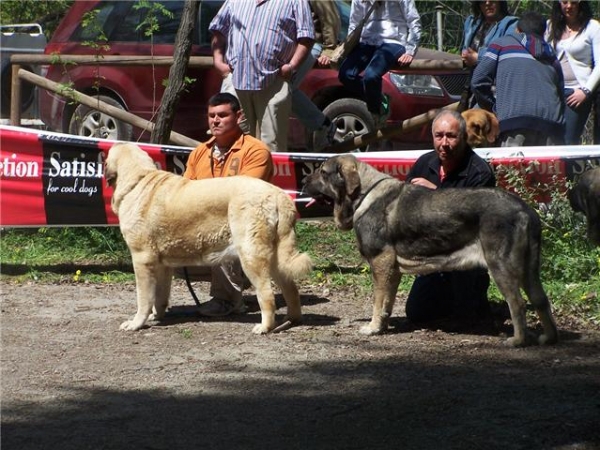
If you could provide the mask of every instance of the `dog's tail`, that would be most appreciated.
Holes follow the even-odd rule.
[[[286,193],[282,193],[282,195],[278,196],[277,203],[279,221],[277,225],[277,238],[279,242],[277,253],[277,259],[280,275],[288,279],[292,280],[300,278],[306,275],[312,270],[313,265],[309,255],[298,251],[295,232],[296,216],[297,212],[293,202]]]

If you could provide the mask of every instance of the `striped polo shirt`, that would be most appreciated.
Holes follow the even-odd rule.
[[[247,90],[254,91],[261,90],[272,84],[278,75],[279,68],[290,61],[295,52],[298,40],[302,38],[314,39],[314,27],[308,0],[227,0],[209,25],[210,32],[218,31],[227,38],[226,58],[233,71],[233,84],[236,90]]]

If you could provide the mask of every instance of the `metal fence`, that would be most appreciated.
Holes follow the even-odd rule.
[[[463,35],[463,31],[465,16],[455,11],[445,9],[442,7],[438,7],[433,10],[421,12],[422,34],[420,46],[455,53],[460,51]]]

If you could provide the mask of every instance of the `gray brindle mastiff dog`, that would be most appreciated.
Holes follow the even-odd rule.
[[[570,190],[568,196],[571,206],[574,211],[584,213],[587,220],[587,234],[590,241],[595,245],[600,246],[600,167],[587,171],[582,174],[578,182],[571,191]]]
[[[315,200],[333,203],[335,224],[342,230],[354,229],[360,253],[370,265],[374,284],[374,302],[371,322],[360,329],[361,333],[369,335],[379,334],[386,330],[402,273],[415,274],[486,267],[508,303],[514,328],[514,336],[506,341],[513,346],[523,346],[535,343],[535,337],[527,331],[525,302],[520,292],[521,287],[533,305],[543,326],[544,333],[536,340],[541,344],[557,343],[558,334],[548,298],[544,291],[540,278],[541,223],[535,211],[516,196],[497,188],[468,188],[433,190],[401,182],[348,154],[330,158],[305,180],[304,192]]]

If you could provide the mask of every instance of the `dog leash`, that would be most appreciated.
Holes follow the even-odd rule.
[[[199,309],[201,305],[199,300],[195,292],[191,283],[187,268],[188,267],[183,267],[183,271],[186,283],[187,286],[192,296],[192,297],[196,304]]]

